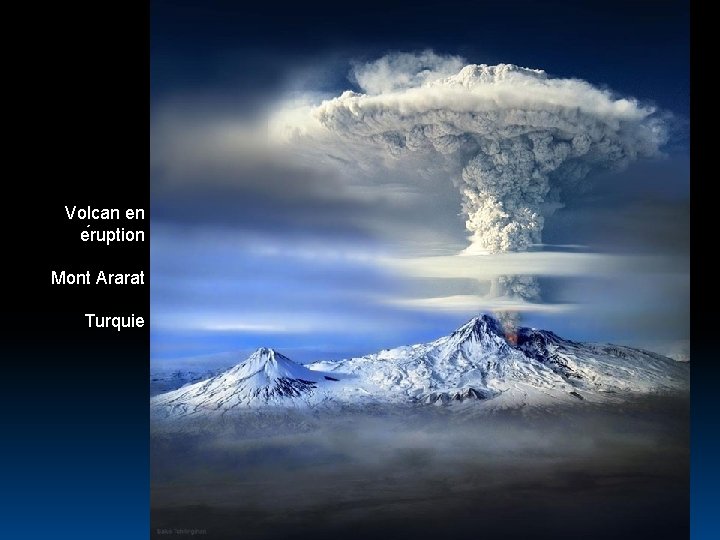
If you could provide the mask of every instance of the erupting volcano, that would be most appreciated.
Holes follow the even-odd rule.
[[[323,361],[302,366],[272,349],[262,348],[236,366],[212,378],[151,398],[154,418],[193,417],[263,409],[327,409],[360,407],[450,405],[456,403],[475,404],[484,409],[542,405],[548,403],[602,402],[608,399],[616,400],[648,393],[681,392],[687,388],[689,370],[687,365],[646,351],[613,345],[582,344],[563,339],[549,331],[514,326],[517,315],[511,314],[504,324],[487,314],[474,318],[450,334],[429,343],[398,347],[361,357],[335,361]]]

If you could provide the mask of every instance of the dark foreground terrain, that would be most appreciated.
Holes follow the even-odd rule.
[[[688,401],[684,398],[652,398],[628,404],[598,407],[583,404],[570,410],[510,412],[479,417],[432,406],[416,414],[325,416],[290,422],[291,428],[276,419],[249,430],[247,419],[195,426],[183,433],[165,427],[155,430],[152,439],[152,538],[271,539],[471,538],[534,539],[681,539],[689,537],[689,430]]]

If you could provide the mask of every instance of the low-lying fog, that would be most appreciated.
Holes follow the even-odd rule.
[[[185,433],[156,425],[151,442],[152,505],[152,538],[194,533],[204,538],[241,539],[298,538],[431,538],[442,539],[460,535],[471,538],[591,538],[688,538],[689,470],[689,419],[687,398],[650,398],[620,405],[599,407],[583,404],[571,409],[498,413],[487,417],[453,413],[449,407],[396,410],[391,414],[293,415],[287,419],[249,416],[192,425]]]

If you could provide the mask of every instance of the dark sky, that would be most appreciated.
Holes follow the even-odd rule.
[[[440,53],[458,54],[479,63],[511,63],[531,67],[540,66],[554,76],[574,76],[644,100],[653,100],[662,108],[686,116],[689,102],[689,2],[628,0],[584,1],[450,1],[332,3],[328,2],[298,2],[285,5],[272,2],[224,2],[156,1],[152,3],[152,93],[156,100],[191,90],[268,88],[284,79],[293,63],[340,57],[376,57],[390,50],[415,50],[430,48]]]

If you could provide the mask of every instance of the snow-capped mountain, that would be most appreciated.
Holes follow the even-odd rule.
[[[484,315],[473,319],[449,335],[428,343],[400,347],[357,358],[300,365],[272,349],[261,348],[240,364],[214,377],[152,398],[151,409],[154,418],[213,415],[265,408],[325,408],[393,404],[439,405],[458,404],[480,408],[500,408],[568,402],[616,400],[639,394],[687,391],[689,381],[689,366],[646,351],[621,346],[578,343],[563,339],[549,331],[521,328],[509,342],[500,324],[492,317]]]
[[[205,381],[186,386],[172,392],[160,395],[152,400],[157,404],[162,403],[168,405],[175,414],[185,414],[195,411],[222,411],[240,406],[263,406],[272,404],[291,405],[295,399],[311,395],[322,375],[294,362],[273,349],[260,348],[244,361],[222,373]]]

